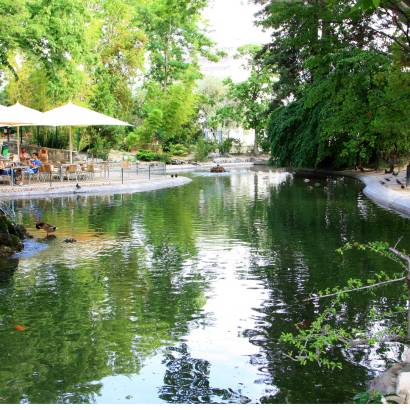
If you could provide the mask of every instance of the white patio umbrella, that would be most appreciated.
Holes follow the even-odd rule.
[[[24,125],[32,125],[33,115],[29,116],[22,111],[21,107],[27,108],[29,111],[28,107],[20,106],[20,104],[16,104],[11,107],[0,106],[0,126],[17,127],[17,150],[18,158],[20,155],[19,126]]]
[[[44,114],[41,112],[31,108],[25,106],[17,102],[17,103],[9,107],[6,107],[7,112],[11,119],[17,121],[17,122],[11,125],[16,126],[17,132],[17,154],[20,159],[20,126],[29,125],[48,125],[44,119]]]
[[[97,112],[74,104],[72,102],[44,113],[43,119],[50,125],[57,126],[69,126],[69,139],[70,163],[72,163],[72,126],[100,126],[104,125],[111,126],[133,126],[130,124]]]

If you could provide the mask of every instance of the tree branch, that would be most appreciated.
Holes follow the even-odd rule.
[[[402,277],[400,278],[394,279],[382,282],[381,282],[371,285],[361,287],[347,290],[334,293],[320,296],[316,296],[308,298],[303,300],[304,302],[309,301],[321,299],[336,296],[342,293],[349,293],[353,292],[367,289],[374,288],[385,285],[386,284],[393,283],[405,280],[406,278],[407,277]]]

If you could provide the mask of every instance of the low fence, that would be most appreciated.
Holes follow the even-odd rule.
[[[31,154],[35,152],[39,152],[43,148],[47,150],[48,156],[49,161],[56,162],[69,162],[70,158],[70,151],[64,149],[46,148],[31,144],[24,144],[20,147],[25,149],[27,153]],[[11,141],[6,144],[9,146],[10,152],[17,153],[17,144],[15,141]],[[76,155],[76,152],[73,152],[73,155]]]
[[[166,163],[144,163],[124,161],[120,162],[96,161],[90,161],[82,164],[56,164],[48,163],[40,167],[36,173],[33,173],[28,166],[16,166],[9,168],[7,174],[0,175],[0,181],[8,183],[10,185],[29,185],[37,183],[48,183],[51,187],[53,183],[74,182],[97,180],[119,182],[124,183],[133,179],[137,179],[143,176],[149,179],[156,175],[166,175]]]

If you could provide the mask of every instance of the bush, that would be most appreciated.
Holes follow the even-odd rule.
[[[171,162],[170,157],[166,154],[162,154],[149,150],[139,150],[136,156],[137,159],[143,161],[151,162],[152,161],[159,161],[164,162],[168,164]]]
[[[157,160],[165,163],[166,164],[171,164],[171,159],[169,155],[165,153],[161,154],[158,154],[157,156]]]
[[[211,152],[215,150],[215,144],[209,142],[204,140],[205,139],[199,139],[197,142],[195,149],[195,155],[194,157],[196,161],[203,161],[208,158],[208,156]]]
[[[157,160],[158,156],[158,154],[150,150],[139,150],[136,156],[137,159],[143,161],[148,161],[148,162]]]
[[[232,138],[226,138],[220,143],[218,145],[219,152],[222,154],[227,154],[231,151],[233,144],[236,140]]]
[[[170,150],[171,155],[180,156],[185,156],[189,154],[189,151],[187,147],[182,144],[173,144],[175,145],[171,145]]]
[[[126,149],[128,150],[138,147],[138,146],[141,142],[141,138],[139,133],[135,130],[134,130],[128,134],[125,139],[124,144]]]

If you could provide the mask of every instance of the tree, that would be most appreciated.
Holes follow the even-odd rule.
[[[409,9],[406,2],[385,1],[381,7],[367,9],[353,3],[328,0],[286,3],[262,0],[257,2],[265,5],[260,17],[260,24],[273,29],[273,41],[264,47],[260,55],[264,66],[278,71],[279,79],[273,86],[274,99],[271,108],[268,130],[273,158],[283,165],[318,167],[348,167],[376,163],[381,156],[387,156],[392,152],[407,153],[409,148],[408,118],[404,107],[410,103],[409,74],[402,64],[407,30],[403,22],[407,21]],[[400,25],[390,14],[394,8],[400,15]],[[398,78],[404,87],[400,90],[394,86]],[[401,118],[399,124],[405,126],[404,130],[397,127],[397,118]],[[401,54],[399,59],[395,50],[401,45]],[[380,28],[380,17],[383,23]]]
[[[158,82],[164,91],[172,83],[179,80],[195,80],[200,78],[198,59],[199,55],[215,61],[220,53],[213,51],[214,44],[200,27],[201,13],[207,4],[207,0],[158,0],[140,5],[139,12],[141,21],[148,38],[148,46],[150,65],[147,75],[150,81]]]
[[[170,85],[164,90],[157,82],[146,83],[147,92],[142,110],[143,121],[138,131],[138,136],[137,140],[144,142],[150,142],[154,140],[158,141],[167,152],[170,148],[171,144],[182,143],[187,143],[190,135],[184,132],[184,128],[188,126],[196,115],[197,97],[193,90],[193,82],[181,82]]]
[[[265,150],[269,150],[269,144],[265,139],[265,133],[267,114],[272,98],[273,100],[272,89],[273,85],[276,80],[276,76],[272,72],[271,68],[261,63],[258,57],[262,47],[255,45],[246,45],[239,48],[236,58],[245,59],[243,66],[249,72],[249,76],[245,81],[238,83],[234,83],[231,79],[227,79],[225,83],[228,87],[228,97],[234,102],[231,106],[237,117],[241,118],[243,126],[247,129],[255,129],[255,152],[257,147],[261,147]]]

